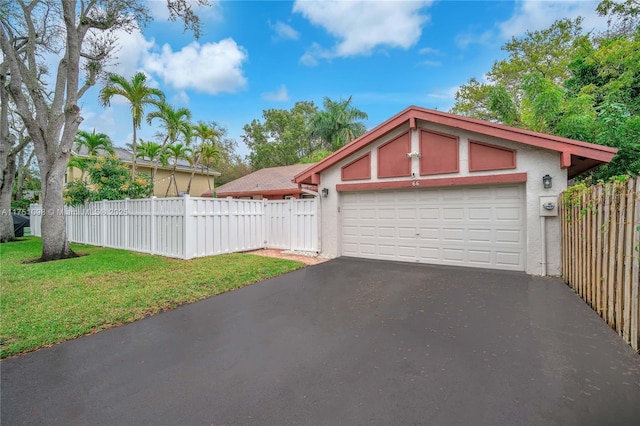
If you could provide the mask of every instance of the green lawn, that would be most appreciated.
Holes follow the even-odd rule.
[[[0,244],[0,357],[4,358],[11,355],[44,347],[90,333],[126,323],[176,307],[295,270],[303,266],[300,262],[243,254],[222,255],[185,261],[92,246],[71,245],[80,258],[44,263],[22,263],[39,257],[41,253],[40,238],[27,237],[17,242]]]

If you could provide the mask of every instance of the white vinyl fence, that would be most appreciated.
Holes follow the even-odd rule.
[[[273,248],[304,251],[318,251],[318,211],[316,199],[262,200],[219,199],[184,196],[177,198],[158,198],[95,202],[76,207],[66,207],[67,237],[72,242],[122,249],[184,259],[265,248]],[[31,234],[41,236],[42,205],[33,204],[31,208]]]

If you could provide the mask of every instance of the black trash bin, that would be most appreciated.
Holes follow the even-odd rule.
[[[15,237],[24,237],[24,228],[30,227],[30,220],[29,216],[20,215],[13,212],[13,218]]]

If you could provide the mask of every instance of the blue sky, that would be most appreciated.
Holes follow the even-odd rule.
[[[172,105],[191,109],[194,121],[215,121],[227,128],[230,136],[238,141],[240,155],[249,153],[241,140],[242,127],[261,116],[263,109],[289,109],[298,101],[313,101],[320,107],[325,95],[335,100],[352,96],[354,105],[370,115],[365,125],[370,129],[411,105],[447,111],[453,105],[456,89],[473,77],[482,78],[495,60],[504,56],[499,48],[513,36],[522,36],[526,31],[546,28],[558,18],[583,16],[585,30],[603,29],[607,23],[594,12],[597,2],[583,1],[369,1],[212,1],[212,7],[198,11],[203,23],[202,37],[196,41],[190,32],[184,32],[180,22],[168,22],[164,0],[148,0],[155,21],[142,30],[118,34],[120,46],[117,62],[108,69],[130,78],[136,71],[145,71],[153,85],[163,90]],[[131,141],[131,121],[127,104],[115,99],[107,109],[97,103],[98,85],[85,94],[81,101],[82,113],[85,119],[80,128],[107,133],[119,147]],[[159,127],[143,124],[138,136],[151,140]]]

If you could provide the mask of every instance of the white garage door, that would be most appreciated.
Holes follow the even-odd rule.
[[[377,259],[478,267],[521,271],[525,269],[525,190],[523,185],[466,187],[342,193],[342,255],[347,256]]]

